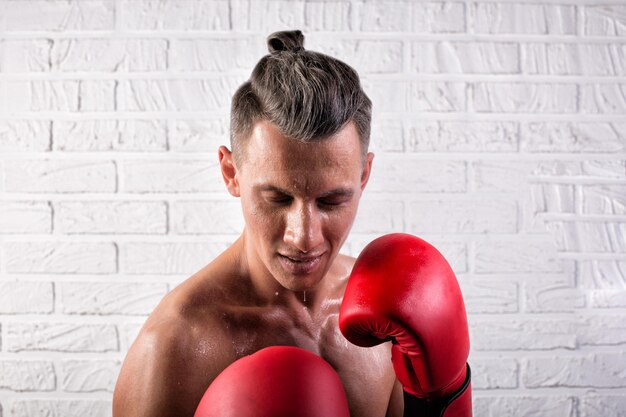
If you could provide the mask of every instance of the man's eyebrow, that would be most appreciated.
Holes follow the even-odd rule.
[[[257,189],[260,191],[271,191],[288,195],[290,195],[291,194],[287,191],[273,185],[267,184],[261,184],[253,187]]]
[[[354,190],[347,188],[341,187],[339,188],[333,189],[322,194],[317,198],[327,198],[333,196],[341,196],[350,197],[354,194]],[[263,184],[253,187],[261,191],[269,191],[287,195],[291,195],[292,194],[288,191],[273,185],[267,184]]]
[[[333,196],[339,196],[350,197],[354,194],[354,190],[353,190],[349,188],[336,188],[320,195],[319,198],[325,198]]]

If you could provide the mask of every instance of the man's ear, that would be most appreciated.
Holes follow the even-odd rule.
[[[372,152],[368,152],[366,162],[365,162],[361,176],[361,191],[363,191],[369,180],[373,160],[375,155]]]
[[[226,186],[230,194],[236,197],[240,197],[240,190],[238,180],[238,171],[233,158],[232,152],[224,146],[220,146],[218,152],[219,162],[223,178]]]

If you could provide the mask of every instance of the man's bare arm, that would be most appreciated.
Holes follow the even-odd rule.
[[[385,417],[403,417],[404,406],[403,401],[403,390],[402,386],[398,380],[396,379],[391,395],[387,412]]]
[[[199,358],[197,346],[198,341],[193,328],[178,320],[168,320],[157,325],[144,328],[129,351],[122,367],[115,389],[113,400],[113,417],[192,417],[199,402],[206,388],[228,363],[218,349],[205,353]],[[220,339],[218,335],[213,334],[215,343]]]

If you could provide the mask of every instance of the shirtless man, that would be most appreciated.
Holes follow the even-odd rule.
[[[245,226],[241,236],[223,253],[168,294],[149,317],[127,355],[116,386],[113,401],[113,417],[191,417],[208,386],[226,368],[239,359],[270,346],[296,346],[314,353],[331,365],[339,376],[346,395],[351,417],[403,416],[403,390],[396,378],[391,360],[391,342],[366,349],[349,343],[339,330],[338,314],[354,259],[339,253],[354,220],[361,195],[369,179],[374,154],[368,151],[371,103],[361,88],[357,73],[341,61],[303,48],[303,35],[298,31],[275,33],[268,38],[269,54],[260,60],[249,79],[234,95],[231,116],[231,151],[223,146],[219,148],[220,167],[228,192],[241,200]]]

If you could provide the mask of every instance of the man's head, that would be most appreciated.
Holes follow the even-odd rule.
[[[249,80],[239,87],[232,100],[231,111],[231,146],[236,162],[240,163],[244,160],[247,149],[246,144],[256,122],[265,120],[275,124],[284,135],[303,142],[322,140],[339,131],[347,122],[352,121],[356,126],[359,136],[363,160],[365,160],[369,143],[371,116],[371,102],[361,87],[358,75],[350,66],[332,57],[304,49],[304,36],[300,31],[275,32],[268,37],[268,48],[270,53],[262,58],[254,68]]]
[[[302,37],[300,32],[283,32],[269,37],[271,55],[264,57],[254,70],[252,79],[240,88],[234,97],[231,133],[233,152],[224,147],[220,147],[220,165],[229,193],[241,199],[245,223],[246,261],[251,271],[260,271],[276,280],[282,287],[296,291],[313,289],[327,273],[346,238],[354,220],[361,194],[369,178],[373,154],[367,152],[371,103],[361,89],[356,71],[340,61],[301,49]]]

